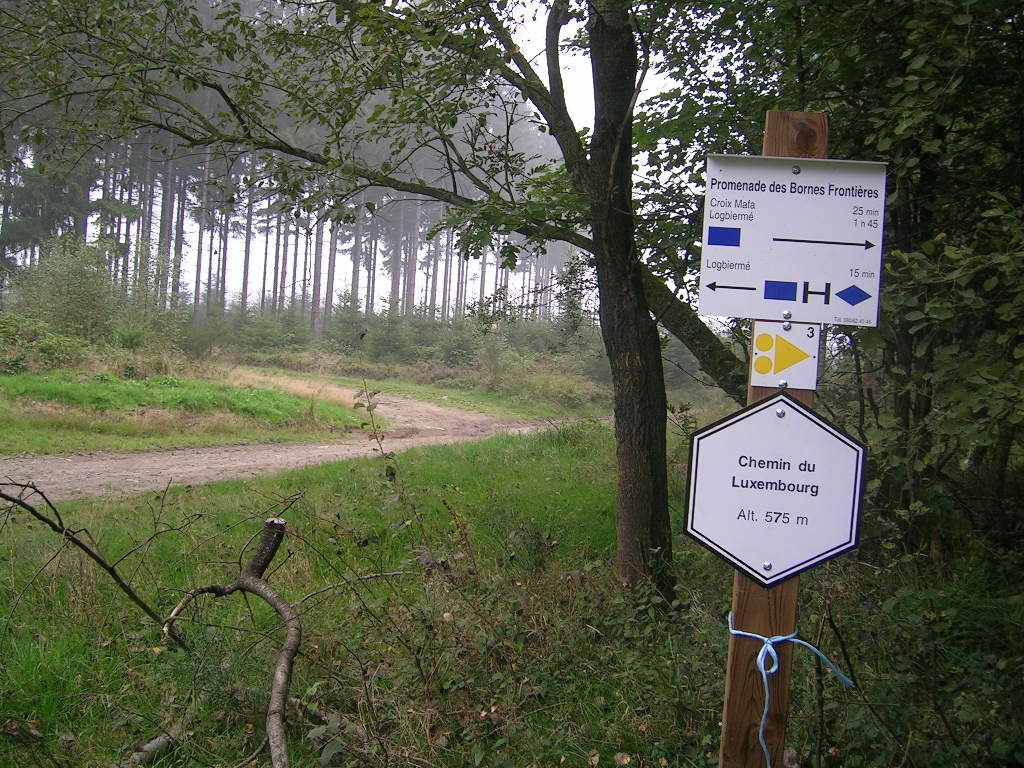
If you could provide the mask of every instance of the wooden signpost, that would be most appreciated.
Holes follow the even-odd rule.
[[[793,645],[801,645],[819,655],[845,684],[851,684],[821,652],[796,636],[798,573],[856,547],[866,448],[812,410],[822,323],[873,327],[878,322],[885,192],[885,164],[827,160],[828,124],[823,114],[773,111],[768,113],[761,157],[714,155],[708,157],[700,296],[700,314],[757,319],[750,356],[752,367],[746,408],[694,432],[691,445],[687,533],[735,566],[719,768],[783,767]]]
[[[754,662],[763,645],[754,638],[730,635],[719,761],[720,768],[763,768],[765,760],[759,740],[765,697],[761,676]],[[794,577],[767,589],[737,569],[734,574],[732,612],[734,627],[767,637],[789,634],[795,630],[799,577]],[[767,156],[827,158],[828,122],[824,114],[771,111],[767,115],[762,154]],[[764,732],[774,766],[783,766],[792,659],[792,644],[786,643],[778,646],[778,669],[769,679],[769,709]],[[779,389],[767,387],[748,387],[747,403],[753,404],[773,395]],[[813,405],[814,390],[791,389],[787,392],[795,399],[808,406]]]

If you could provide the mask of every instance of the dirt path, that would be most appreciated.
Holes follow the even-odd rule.
[[[252,444],[133,453],[89,453],[55,456],[0,459],[0,482],[33,482],[53,501],[101,496],[116,496],[161,489],[168,485],[197,484],[226,479],[249,477],[327,462],[377,455],[377,443],[359,434],[324,443]],[[531,427],[527,422],[497,419],[485,415],[382,394],[378,396],[376,413],[389,424],[384,440],[385,449],[396,452],[417,446],[443,444],[484,438],[502,432],[521,432]]]

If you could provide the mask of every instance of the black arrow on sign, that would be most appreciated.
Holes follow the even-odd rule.
[[[824,244],[861,247],[866,250],[876,246],[868,240],[860,242],[831,241],[825,240],[803,239],[773,237],[773,241],[784,242],[809,243],[816,244]]]
[[[754,287],[726,285],[720,285],[715,282],[710,282],[706,287],[713,291],[720,289],[753,291],[757,289]]]

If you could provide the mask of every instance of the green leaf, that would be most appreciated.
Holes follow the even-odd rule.
[[[334,758],[343,751],[344,745],[340,739],[332,739],[324,748],[318,760],[319,766],[329,766],[334,764]]]

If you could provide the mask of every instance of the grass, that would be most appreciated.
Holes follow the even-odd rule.
[[[88,450],[132,450],[246,442],[324,439],[361,427],[364,417],[353,409],[351,396],[348,403],[252,386],[233,386],[222,382],[163,376],[134,380],[120,379],[107,373],[58,372],[0,376],[0,416],[6,427],[0,454],[9,455],[24,453],[44,454]]]
[[[377,646],[373,652],[387,654],[386,643],[409,642],[393,632],[413,618],[410,604],[389,616],[385,601],[446,591],[439,583],[427,585],[420,577],[474,562],[482,569],[500,568],[520,579],[554,565],[565,555],[588,551],[603,572],[613,534],[609,456],[586,469],[591,481],[569,499],[564,486],[570,473],[578,476],[586,445],[607,445],[607,427],[585,423],[575,428],[525,440],[499,438],[480,444],[404,453],[398,458],[401,484],[383,480],[379,460],[328,465],[276,477],[180,490],[137,498],[134,507],[112,509],[102,501],[79,502],[64,508],[67,516],[86,525],[101,548],[133,574],[148,598],[166,612],[181,590],[196,581],[229,581],[237,567],[236,559],[264,515],[281,509],[281,499],[307,489],[285,513],[293,528],[289,548],[296,552],[273,578],[295,598],[327,584],[370,574],[402,572],[394,584],[367,582],[367,587],[330,591],[309,601],[306,615],[310,662],[299,679],[300,690],[311,689],[347,643]],[[78,765],[101,764],[142,731],[141,723],[159,721],[169,693],[181,701],[200,695],[205,708],[222,707],[237,686],[263,689],[266,659],[273,646],[273,628],[264,612],[241,601],[208,604],[185,625],[203,650],[196,660],[165,648],[157,627],[141,628],[138,617],[123,624],[133,611],[98,575],[82,580],[91,568],[66,548],[46,565],[49,555],[28,560],[6,549],[0,590],[6,610],[0,654],[17,662],[5,666],[0,688],[4,692],[2,717],[18,723],[37,722],[48,750]],[[65,640],[63,655],[88,668],[98,647],[111,655],[128,654],[116,666],[88,677],[68,676],[61,665],[47,665],[48,644],[37,644],[35,638],[58,636],[70,622],[83,631]],[[29,522],[17,516],[4,522],[18,533],[18,545],[40,553],[60,548]],[[138,716],[114,730],[99,728],[123,702],[127,688]],[[65,701],[81,696],[102,704],[63,711],[52,695],[37,696],[42,689],[60,690]],[[247,723],[232,721],[225,754],[237,749]],[[511,477],[525,465],[545,482],[526,484]],[[138,682],[145,693],[164,687],[147,706],[136,701]],[[255,647],[253,670],[240,661],[240,647]],[[391,627],[384,646],[374,639],[373,623]],[[484,477],[507,488],[499,502]],[[458,510],[490,509],[492,515],[465,517]],[[447,673],[438,667],[425,675],[432,685]],[[161,568],[165,562],[190,563],[187,571]],[[191,749],[211,760],[209,747],[196,744]],[[0,761],[13,744],[0,738]],[[350,633],[356,623],[366,621],[358,637]],[[39,610],[53,622],[42,627]],[[196,509],[217,510],[215,514],[194,514]],[[564,459],[559,446],[572,446]],[[603,521],[592,513],[603,507]]]
[[[0,418],[5,426],[0,455],[55,454],[76,451],[120,450],[125,451],[251,442],[322,440],[362,427],[366,413],[355,408],[365,389],[509,418],[554,419],[605,415],[608,407],[600,393],[577,377],[545,382],[546,376],[528,376],[535,384],[520,387],[523,396],[512,399],[482,387],[442,387],[400,379],[364,379],[239,366],[205,365],[188,376],[153,376],[142,379],[126,379],[103,372],[58,371],[0,376]],[[543,395],[557,389],[574,393],[573,397]]]
[[[537,419],[554,419],[568,417],[598,417],[606,415],[610,409],[610,399],[606,389],[566,370],[544,370],[543,366],[533,363],[528,371],[510,372],[499,389],[490,389],[475,376],[453,377],[451,369],[408,369],[397,371],[401,376],[384,378],[372,374],[364,378],[336,375],[322,370],[315,374],[278,368],[264,368],[240,367],[232,370],[232,376],[272,378],[276,386],[288,387],[288,382],[300,389],[312,381],[322,382],[326,386],[340,386],[357,393],[367,388],[371,391],[384,391],[394,395],[502,417]]]
[[[615,446],[607,423],[585,420],[530,435],[404,452],[392,458],[392,480],[381,458],[329,464],[271,476],[154,492],[115,502],[95,498],[60,505],[62,518],[96,546],[157,612],[165,615],[189,587],[233,580],[266,516],[287,518],[289,534],[272,567],[271,582],[302,614],[305,635],[291,691],[303,706],[291,710],[289,741],[294,766],[530,767],[627,765],[654,768],[710,767],[716,763],[732,570],[685,537],[676,541],[677,600],[671,605],[643,587],[625,591],[613,579]],[[115,764],[190,711],[189,736],[156,766],[238,765],[261,740],[270,669],[282,635],[276,619],[260,602],[238,596],[199,598],[179,623],[192,650],[180,651],[90,561],[19,510],[0,507],[0,765],[91,767]],[[922,768],[938,765],[1018,765],[1024,762],[1024,649],[1019,553],[970,541],[940,564],[914,551],[868,516],[860,550],[801,575],[799,629],[858,682],[843,690],[804,651],[795,652],[788,740],[804,768]],[[171,440],[309,434],[334,419],[327,410],[305,425],[309,407],[349,397],[362,380],[237,368],[206,368],[193,379],[155,377],[149,385],[94,373],[6,378],[0,413],[8,436],[25,451],[25,432],[45,432],[44,449],[73,443],[110,424],[94,445],[166,445]],[[386,381],[369,387],[505,415],[535,416],[561,399],[521,397],[510,406],[484,389]],[[673,414],[673,527],[681,532],[687,425],[714,417],[714,407]],[[520,393],[555,386],[517,382]],[[35,409],[34,427],[18,421]],[[174,437],[192,419],[192,435]]]
[[[292,764],[311,767],[334,752],[342,765],[512,766],[611,765],[680,768],[715,764],[732,572],[706,551],[681,538],[676,544],[677,602],[668,606],[646,589],[622,590],[611,575],[614,546],[614,445],[607,425],[585,421],[535,435],[399,453],[394,481],[386,478],[382,459],[330,464],[269,477],[149,493],[126,502],[80,501],[60,507],[70,526],[87,528],[100,549],[161,613],[167,613],[188,586],[232,581],[265,516],[283,515],[290,533],[272,568],[272,584],[302,612],[305,636],[292,691],[319,719],[290,714]],[[257,600],[201,598],[181,622],[194,653],[178,651],[90,564],[20,512],[0,517],[0,724],[0,765],[107,766],[192,708],[191,737],[157,765],[237,765],[261,739],[270,667],[282,635],[275,619]],[[846,556],[802,576],[800,629],[859,683],[849,691],[822,674],[809,654],[796,653],[788,741],[809,766],[1009,765],[1021,756],[1024,651],[1018,634],[1024,615],[1018,591],[1019,552],[969,552],[939,572],[925,559],[874,538],[862,557]]]

